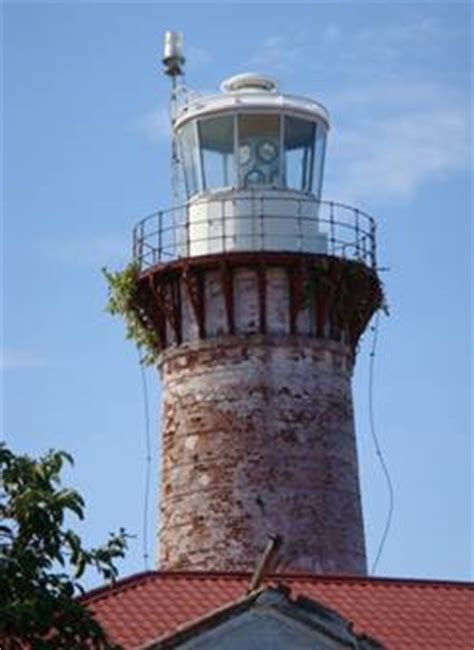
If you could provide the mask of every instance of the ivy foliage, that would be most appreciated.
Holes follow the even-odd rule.
[[[105,545],[87,550],[78,535],[65,522],[72,517],[84,519],[84,500],[76,490],[61,486],[61,472],[65,463],[72,464],[72,457],[63,451],[51,451],[37,460],[25,455],[16,455],[3,444],[0,444],[0,647],[6,650],[29,648],[33,650],[56,649],[119,649],[108,640],[106,633],[78,597],[85,592],[79,580],[88,569],[94,569],[105,581],[114,581],[118,574],[114,561],[124,557],[127,546],[127,535],[122,528],[118,534],[111,534]]]
[[[106,268],[101,269],[108,283],[108,299],[105,310],[112,315],[120,315],[124,319],[126,326],[126,338],[134,341],[141,355],[141,362],[147,365],[151,365],[157,362],[160,346],[159,338],[155,328],[148,326],[148,320],[139,305],[138,296],[138,290],[139,268],[135,263],[131,263],[121,271],[110,271]]]

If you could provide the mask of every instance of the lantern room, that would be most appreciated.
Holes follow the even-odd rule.
[[[235,251],[280,250],[326,253],[328,237],[319,230],[318,217],[329,117],[325,108],[315,101],[280,93],[274,79],[254,73],[244,73],[223,81],[220,95],[185,95],[185,101],[176,107],[173,122],[175,152],[186,197],[186,213],[182,215],[177,245],[182,254],[193,256]]]
[[[229,190],[264,189],[289,190],[304,193],[318,199],[321,193],[325,149],[329,120],[326,109],[316,102],[306,99],[280,94],[274,80],[250,72],[227,79],[221,86],[223,93],[217,96],[203,97],[187,102],[178,112],[174,127],[178,153],[182,162],[185,191],[188,199],[201,195]]]

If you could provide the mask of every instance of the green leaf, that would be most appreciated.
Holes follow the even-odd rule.
[[[61,472],[65,463],[73,464],[72,457],[65,452],[51,450],[41,458],[33,459],[25,455],[16,455],[0,443],[0,513],[4,520],[0,528],[0,638],[8,638],[8,648],[113,648],[104,631],[85,607],[73,597],[75,593],[84,591],[79,579],[89,568],[97,570],[104,579],[116,578],[117,570],[114,561],[125,554],[127,539],[122,529],[102,546],[91,550],[85,548],[78,534],[72,530],[64,528],[65,517],[70,511],[82,519],[84,515],[84,500],[76,490],[61,486]]]
[[[155,326],[147,325],[148,321],[138,304],[137,298],[139,279],[139,267],[133,263],[121,271],[113,272],[103,267],[102,272],[108,284],[108,299],[105,309],[109,314],[122,316],[125,322],[126,330],[126,339],[135,341],[138,349],[143,353],[141,361],[149,365],[156,363],[161,345]]]

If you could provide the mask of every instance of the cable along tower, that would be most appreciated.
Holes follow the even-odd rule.
[[[166,35],[164,64],[173,81],[172,101],[173,159],[185,191],[185,202],[140,221],[134,229],[134,259],[140,270],[138,300],[147,325],[159,335],[162,388],[162,430],[161,513],[158,562],[160,569],[219,571],[252,571],[271,534],[284,538],[275,563],[277,571],[364,575],[367,570],[351,388],[351,376],[359,337],[382,302],[382,290],[377,274],[374,219],[354,208],[321,199],[326,140],[330,124],[327,109],[313,100],[280,93],[276,81],[255,73],[240,74],[225,81],[216,96],[193,95],[177,82],[184,65],[181,36],[172,32]]]

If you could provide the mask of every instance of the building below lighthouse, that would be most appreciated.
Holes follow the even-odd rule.
[[[351,382],[359,341],[374,313],[383,306],[384,298],[378,274],[375,219],[359,209],[322,198],[326,145],[330,124],[328,110],[316,101],[282,93],[274,80],[256,73],[239,74],[223,82],[220,95],[198,96],[179,83],[184,63],[181,35],[166,33],[164,65],[172,81],[173,189],[176,204],[140,221],[133,230],[134,314],[152,347],[162,379],[162,446],[159,548],[156,571],[133,576],[112,587],[89,593],[84,600],[117,643],[126,648],[281,648],[459,648],[474,632],[466,614],[474,592],[467,584],[368,578]]]

